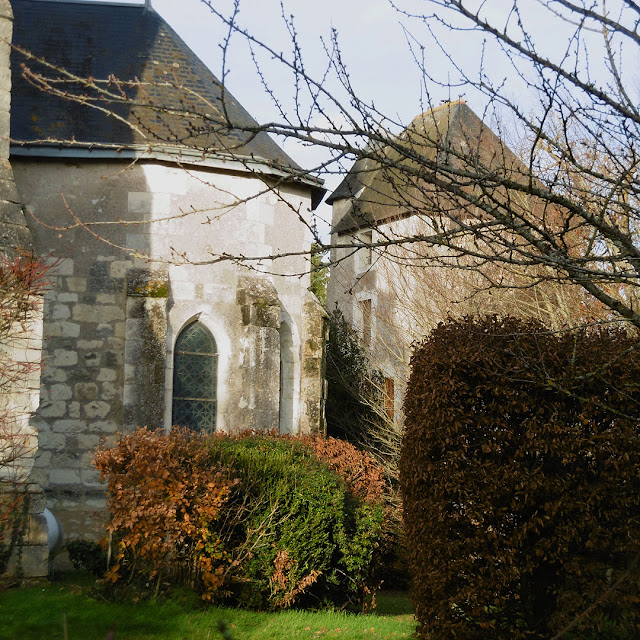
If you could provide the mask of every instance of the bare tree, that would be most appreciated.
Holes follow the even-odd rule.
[[[229,40],[222,44],[225,55],[231,37],[246,38],[257,63],[264,53],[289,69],[295,82],[295,99],[290,107],[274,97],[281,116],[278,122],[258,124],[237,123],[222,109],[211,115],[191,106],[199,101],[184,88],[172,86],[170,78],[158,83],[185,94],[184,108],[179,115],[155,102],[129,98],[136,80],[81,78],[41,60],[25,59],[24,73],[35,86],[95,109],[105,109],[117,114],[118,105],[155,110],[167,120],[178,115],[213,133],[239,127],[251,136],[266,132],[326,148],[328,157],[319,169],[337,170],[335,163],[358,160],[367,165],[364,176],[383,171],[383,182],[369,190],[371,209],[384,206],[399,216],[415,215],[425,222],[420,229],[402,236],[379,237],[371,247],[380,254],[402,245],[410,263],[479,270],[490,264],[526,272],[538,282],[574,283],[616,316],[640,328],[640,318],[634,294],[640,272],[640,249],[636,237],[638,218],[638,128],[640,121],[633,76],[622,65],[635,54],[640,41],[637,28],[640,6],[628,0],[621,0],[612,7],[607,3],[561,0],[517,1],[497,12],[464,0],[426,0],[417,4],[396,0],[392,3],[406,22],[425,81],[425,114],[408,126],[384,115],[354,91],[336,37],[327,44],[327,72],[317,80],[306,73],[293,22],[289,22],[293,51],[289,57],[243,30],[235,10],[229,17],[207,1],[213,15],[229,24]],[[457,73],[456,90],[484,97],[486,119],[498,112],[514,121],[527,142],[518,158],[483,125],[474,123],[453,141],[430,109],[430,91],[438,81],[419,53],[420,47],[446,47],[441,34],[461,30],[478,31],[493,42],[538,104],[532,111],[509,94],[500,78],[492,80],[481,59],[477,77],[466,73],[449,53],[451,68]],[[569,36],[564,50],[549,53],[528,28],[526,8],[533,4],[552,21],[563,25]],[[360,226],[379,224],[375,215],[364,210]],[[211,256],[211,260],[242,259],[242,256]],[[502,287],[505,283],[485,277],[485,284]],[[341,238],[343,248],[354,250],[355,243]],[[153,131],[156,142],[163,129]]]
[[[38,322],[48,267],[41,261],[26,254],[12,257],[0,256],[0,573],[4,573],[11,554],[24,532],[28,507],[26,489],[37,441],[35,431],[28,425],[36,390],[39,386],[40,352]]]

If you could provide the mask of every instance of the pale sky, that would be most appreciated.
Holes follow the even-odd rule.
[[[337,30],[342,55],[355,90],[366,101],[372,101],[378,110],[405,124],[426,109],[426,99],[421,83],[422,75],[413,60],[399,16],[385,0],[323,0],[317,3],[306,0],[284,0],[286,16],[293,14],[305,64],[311,75],[321,78],[327,59],[321,40],[330,41],[332,28]],[[193,50],[220,79],[222,71],[222,51],[220,45],[227,33],[227,29],[200,0],[152,0],[152,5],[181,36]],[[261,86],[242,36],[234,35],[229,53],[226,86],[251,114],[260,122],[280,119],[271,99]],[[241,0],[238,23],[276,50],[291,57],[293,48],[281,14],[280,0]],[[265,72],[278,99],[289,109],[294,105],[293,78],[279,65],[266,62]],[[278,141],[302,167],[310,168],[326,158],[326,151],[301,147],[295,142]],[[451,42],[470,62],[478,57],[478,39],[467,38],[461,45]],[[460,97],[440,88],[431,85],[433,103],[438,105],[441,100]],[[215,6],[229,16],[234,2],[230,0],[215,0]],[[445,63],[437,50],[425,52],[441,70]],[[324,175],[329,193],[340,181],[339,176]],[[471,107],[480,112],[484,105],[465,96]],[[319,216],[326,219],[329,214],[328,208],[318,210]],[[440,76],[446,80],[446,73]]]
[[[306,71],[315,78],[321,78],[328,60],[321,41],[329,42],[332,29],[337,30],[342,58],[348,69],[352,85],[359,97],[396,122],[406,124],[428,107],[428,98],[435,105],[449,98],[456,99],[463,93],[468,105],[482,117],[486,102],[483,97],[469,89],[448,90],[424,79],[412,56],[423,55],[428,70],[442,82],[458,80],[456,71],[433,40],[429,38],[427,27],[419,21],[403,19],[386,0],[283,0],[286,16],[293,14]],[[222,44],[228,30],[201,0],[150,0],[153,6],[218,77],[222,79]],[[261,85],[244,39],[236,33],[232,39],[227,58],[226,87],[260,123],[281,119],[272,101]],[[280,0],[240,0],[240,12],[236,22],[260,40],[291,59],[293,48],[281,14]],[[528,30],[535,36],[536,47],[548,56],[561,56],[565,51],[572,28],[551,17],[541,6],[539,0],[517,0]],[[441,42],[468,74],[476,75],[481,56],[483,37],[476,33],[446,31],[430,19],[429,26],[435,29]],[[535,111],[535,96],[524,88],[497,48],[490,43],[484,53],[484,66],[490,73],[494,82],[506,79],[504,90],[525,107]],[[295,104],[294,82],[290,72],[263,56],[261,61],[268,84],[285,109],[292,110]],[[309,169],[328,157],[323,150],[301,147],[297,142],[277,140],[301,166]],[[486,15],[505,21],[512,0],[468,0],[468,6],[483,4]],[[423,12],[433,11],[433,6],[424,0],[396,0],[404,7],[415,7]],[[212,0],[213,5],[227,16],[231,15],[234,0]],[[340,179],[338,175],[324,175],[329,192],[336,187]],[[333,78],[329,83],[334,92],[342,97],[336,82]],[[503,126],[509,131],[509,120],[504,113]],[[589,65],[596,68],[602,56],[599,61],[593,58]],[[320,210],[321,217],[326,217],[328,209]],[[612,0],[607,5],[614,5],[620,0]],[[413,42],[413,53],[407,42]]]

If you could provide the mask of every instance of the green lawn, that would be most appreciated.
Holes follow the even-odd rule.
[[[410,638],[415,628],[415,621],[405,594],[381,594],[376,615],[358,615],[339,612],[318,612],[290,611],[278,613],[261,613],[202,605],[189,596],[180,596],[167,600],[134,604],[118,604],[88,597],[85,589],[68,584],[54,584],[45,586],[7,590],[0,593],[0,640],[103,640],[111,629],[115,629],[115,640],[145,640],[149,639],[174,640],[261,640],[319,638],[350,640],[365,638]],[[224,636],[220,628],[226,629]],[[67,634],[65,638],[65,619]]]

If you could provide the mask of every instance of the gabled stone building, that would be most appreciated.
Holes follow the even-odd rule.
[[[327,309],[339,308],[347,319],[358,331],[373,363],[385,376],[386,411],[402,425],[402,407],[413,343],[450,316],[490,313],[505,313],[538,318],[552,324],[565,306],[570,308],[577,298],[576,288],[536,280],[535,273],[486,261],[474,261],[460,252],[415,239],[459,229],[461,237],[473,243],[474,237],[456,222],[468,216],[461,203],[422,178],[420,159],[468,171],[494,170],[518,179],[529,180],[530,172],[517,157],[464,101],[446,103],[417,116],[396,140],[406,150],[402,157],[392,145],[373,149],[355,162],[348,174],[326,201],[332,205],[332,229],[331,272],[327,295]],[[527,212],[541,211],[541,204],[519,194],[496,192],[492,193],[497,199],[510,197]]]
[[[95,533],[105,491],[91,463],[94,447],[117,432],[139,426],[169,429],[175,424],[206,430],[278,429],[287,433],[323,431],[322,361],[324,313],[309,289],[310,212],[324,194],[320,182],[309,176],[264,133],[254,131],[256,123],[151,6],[33,0],[12,0],[14,18],[12,68],[10,162],[18,192],[10,197],[24,206],[18,240],[51,262],[51,285],[44,300],[41,385],[38,407],[30,423],[39,440],[30,480],[43,488],[47,506],[71,537]],[[3,0],[4,34],[8,31],[9,2]]]

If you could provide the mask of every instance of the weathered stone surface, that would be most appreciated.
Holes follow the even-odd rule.
[[[124,278],[112,278],[110,274],[110,264],[106,262],[96,262],[90,267],[87,285],[87,291],[99,294],[121,293],[125,287],[125,282]]]
[[[65,415],[66,411],[66,402],[62,401],[46,401],[41,403],[39,410],[39,414],[43,417],[47,418],[56,417],[61,417]]]
[[[118,424],[113,421],[98,421],[96,422],[92,422],[87,425],[88,432],[102,434],[115,433],[118,428]]]
[[[27,227],[7,224],[2,224],[0,227],[0,251],[7,256],[14,256],[19,255],[18,249],[30,250],[32,246],[32,240],[31,235]]]
[[[55,468],[50,471],[50,484],[67,485],[76,485],[80,483],[80,471],[73,469]]]
[[[87,367],[93,367],[91,368],[99,367],[101,363],[102,359],[102,353],[95,351],[97,352],[88,352],[83,354],[84,365]]]
[[[127,285],[127,295],[131,297],[152,298],[167,298],[169,294],[169,276],[166,270],[157,270],[133,268],[126,271]],[[127,317],[141,317],[133,313]]]
[[[105,418],[109,413],[111,406],[107,403],[103,401],[95,401],[84,405],[84,415],[89,419],[101,418]]]
[[[78,447],[82,449],[90,450],[92,451],[96,449],[100,442],[100,438],[98,435],[88,434],[79,434],[78,437]]]
[[[82,292],[86,291],[87,283],[86,278],[74,277],[70,277],[66,279],[66,286],[70,292]]]
[[[78,356],[77,352],[69,350],[60,349],[56,349],[53,354],[53,360],[52,364],[57,367],[67,367],[72,366],[77,364],[78,360]]]
[[[278,428],[281,399],[289,402],[286,412],[289,431],[318,429],[319,419],[311,396],[322,387],[304,377],[321,368],[321,355],[316,354],[323,322],[308,323],[302,308],[308,279],[258,275],[234,263],[156,267],[171,257],[173,248],[201,261],[220,251],[253,254],[268,251],[299,251],[308,241],[305,230],[292,231],[293,224],[282,224],[293,209],[276,206],[265,193],[248,209],[243,205],[208,223],[205,211],[238,188],[247,195],[246,178],[193,169],[195,179],[185,172],[183,181],[189,186],[182,197],[170,196],[171,215],[194,206],[196,213],[164,224],[102,227],[114,247],[95,241],[85,232],[59,235],[43,226],[35,228],[36,246],[44,253],[55,247],[58,255],[71,256],[56,266],[54,286],[45,303],[50,319],[44,353],[47,367],[42,376],[47,403],[67,412],[59,416],[42,416],[41,454],[34,475],[46,483],[48,504],[70,535],[98,536],[94,511],[104,508],[104,488],[90,462],[98,441],[138,424],[168,428],[171,420],[174,344],[180,332],[193,321],[200,321],[215,339],[219,359],[216,386],[218,428],[228,430]],[[54,225],[68,215],[58,201],[61,191],[74,196],[73,208],[85,216],[108,220],[127,216],[128,193],[146,193],[144,161],[121,171],[110,163],[67,163],[22,158],[17,160],[20,187],[34,211],[47,224]],[[291,372],[282,378],[280,319],[285,309],[290,318],[292,338],[282,359],[290,365]],[[152,260],[130,259],[114,246],[132,246],[138,242]],[[304,258],[295,257],[282,262],[282,272],[299,274],[305,270]],[[142,196],[135,206],[148,207],[152,216],[154,198]],[[294,209],[303,211],[307,197],[295,195]],[[155,180],[170,168],[153,164]],[[303,364],[308,350],[313,362],[309,369]]]
[[[0,225],[8,225],[16,227],[26,227],[26,220],[23,212],[21,206],[14,201],[8,201],[0,195]],[[0,180],[0,192],[5,184],[12,184],[6,180]],[[17,191],[15,195],[17,198]]]
[[[80,402],[75,401],[68,404],[68,412],[69,418],[76,419],[80,418],[80,409],[81,407]]]
[[[116,380],[117,375],[115,369],[102,368],[95,379],[99,382],[112,382]]]
[[[267,278],[244,276],[238,280],[237,301],[241,309],[243,324],[261,327],[279,328],[280,324],[281,307],[277,291],[272,283]]]
[[[54,304],[51,310],[51,318],[54,320],[65,320],[70,318],[71,314],[70,309],[68,305],[58,304]]]
[[[92,401],[98,398],[98,385],[92,382],[90,383],[79,383],[75,385],[75,395],[77,399],[87,401]]]
[[[13,219],[14,222],[20,221],[21,224],[24,220],[24,215],[21,209],[22,204],[18,194],[17,188],[13,179],[8,179],[0,179],[0,201],[16,204],[18,209],[20,212],[20,217]],[[0,84],[6,79],[5,75],[7,70],[0,69]],[[2,221],[2,212],[0,212],[0,221]]]
[[[164,419],[164,405],[167,327],[166,308],[166,299],[162,298],[137,296],[127,299],[127,308],[125,362],[129,373],[124,386],[125,426],[141,426],[162,427]],[[145,379],[146,385],[138,384],[141,378]],[[147,276],[145,282],[153,281],[151,276]]]
[[[4,39],[10,40],[11,36],[11,22],[13,19],[13,12],[11,6],[10,0],[0,0],[0,18],[6,19],[7,21],[3,26],[3,30],[2,35]]]
[[[64,449],[66,445],[66,439],[64,434],[58,433],[52,433],[47,436],[46,445],[47,449],[51,451],[59,451]],[[42,452],[42,456],[45,453],[51,453],[49,452]]]
[[[43,577],[48,575],[48,561],[49,557],[48,546],[23,546],[19,555],[14,551],[9,561],[7,571],[7,575],[20,575],[25,578],[30,578]]]
[[[54,421],[52,427],[54,432],[65,433],[78,433],[83,432],[86,427],[85,422],[77,419],[66,419],[64,420],[58,420]]]
[[[100,397],[104,400],[110,401],[118,397],[121,393],[121,389],[110,382],[104,382],[101,386]]]
[[[50,396],[52,400],[68,400],[72,398],[73,392],[70,386],[65,384],[53,384],[50,391]]]

